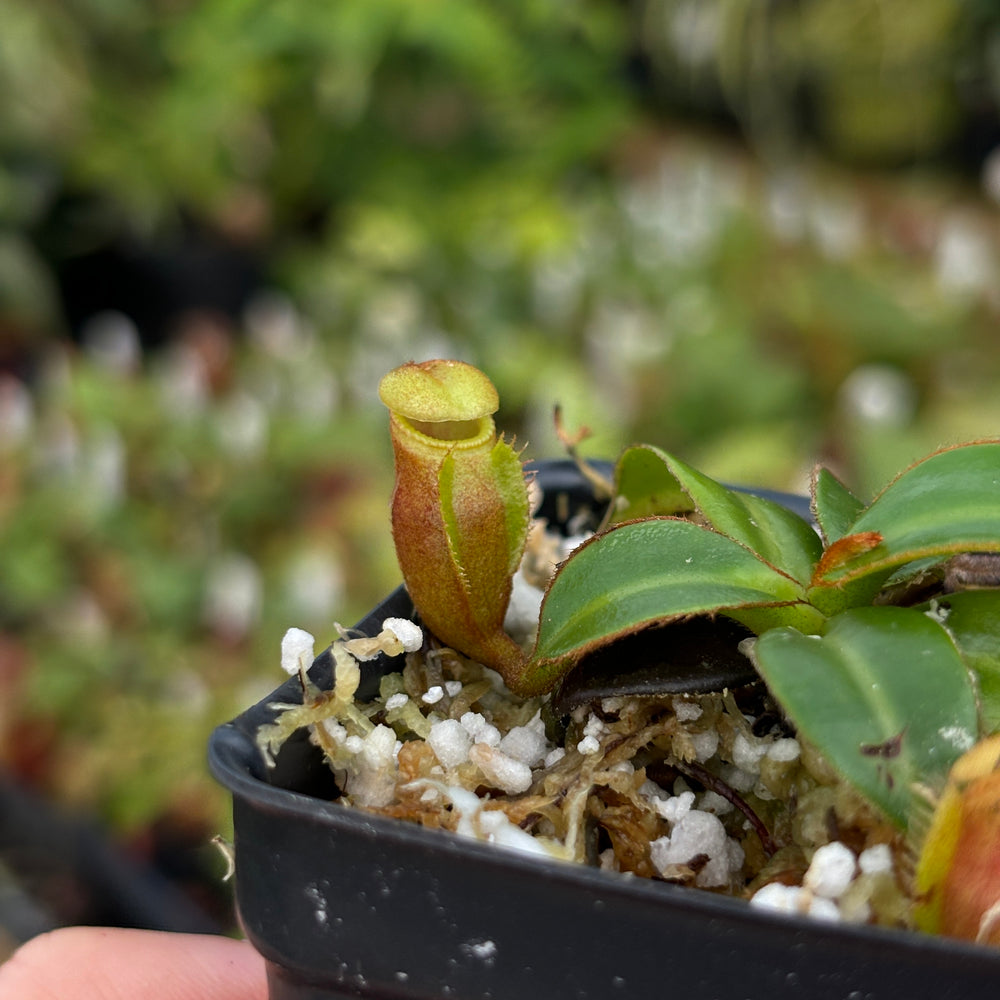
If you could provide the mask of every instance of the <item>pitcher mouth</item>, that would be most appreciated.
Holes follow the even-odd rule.
[[[438,442],[446,442],[461,448],[474,448],[489,441],[493,433],[493,420],[488,416],[466,420],[427,421],[407,418],[396,413],[395,419],[412,431]]]

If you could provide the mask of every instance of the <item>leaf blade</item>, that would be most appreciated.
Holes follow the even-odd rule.
[[[543,604],[537,641],[528,672],[535,681],[558,674],[585,652],[645,626],[689,616],[723,611],[752,628],[767,628],[778,621],[813,621],[816,613],[803,603],[803,588],[730,538],[692,522],[673,518],[653,518],[624,523],[589,540],[562,566],[549,588]]]
[[[900,827],[905,829],[917,803],[916,784],[942,781],[952,763],[974,741],[978,728],[975,692],[961,656],[946,631],[935,621],[915,609],[885,607],[850,609],[831,620],[825,636],[808,636],[789,628],[776,629],[759,638],[753,651],[756,665],[771,690],[803,736],[815,745],[838,771]]]
[[[864,509],[864,504],[835,476],[826,468],[818,467],[814,472],[812,485],[813,511],[826,543],[830,544],[848,533],[851,525]]]
[[[751,550],[786,574],[803,583],[809,581],[815,564],[822,552],[821,541],[809,524],[796,514],[772,500],[749,493],[731,490],[670,454],[652,446],[644,445],[627,449],[619,461],[615,491],[625,502],[612,516],[617,519],[663,514],[685,513],[696,509],[714,529]]]
[[[625,449],[617,462],[615,472],[615,490],[616,504],[609,510],[607,526],[649,516],[662,516],[688,513],[694,510],[694,504],[670,469],[662,450],[650,445],[636,445]]]
[[[953,638],[969,668],[976,674],[978,680],[984,731],[988,733],[1000,731],[1000,589],[984,589],[967,591],[949,595],[938,602],[943,618],[944,627]]]
[[[968,551],[1000,551],[1000,441],[990,440],[944,449],[915,464],[898,477],[854,520],[849,529],[850,534],[879,533],[882,537],[882,544],[832,567],[823,576],[822,583],[835,586],[865,576],[882,573],[887,575],[895,567],[924,558]]]

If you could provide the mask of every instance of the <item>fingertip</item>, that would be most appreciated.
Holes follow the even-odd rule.
[[[24,944],[0,969],[0,995],[6,1000],[111,1000],[268,1000],[264,959],[246,942],[222,937],[107,928],[70,927],[43,934]]]

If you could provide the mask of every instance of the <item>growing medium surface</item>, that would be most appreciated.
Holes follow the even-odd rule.
[[[996,714],[999,506],[996,502],[1000,441],[983,441],[939,450],[903,472],[867,506],[822,470],[815,475],[811,501],[818,530],[775,501],[732,491],[657,448],[637,446],[622,454],[604,521],[590,538],[562,540],[541,520],[523,528],[528,498],[515,456],[480,412],[464,414],[468,367],[452,361],[406,366],[387,378],[397,469],[392,528],[410,596],[429,635],[416,634],[414,622],[387,621],[377,638],[342,638],[330,648],[336,665],[334,690],[318,693],[302,672],[306,705],[289,709],[259,737],[267,753],[297,727],[307,725],[338,778],[344,804],[512,848],[747,898],[751,904],[836,920],[910,926],[993,942],[1000,920],[995,827],[996,794],[992,777],[958,778],[969,753],[979,754]],[[439,380],[463,389],[459,417],[421,427],[400,408],[392,380],[397,374],[456,409]],[[358,703],[359,662],[381,651],[406,654],[405,668],[382,678],[377,699]],[[709,647],[719,654],[721,675],[705,675]],[[966,870],[987,888],[969,897]],[[693,660],[682,662],[684,641],[695,647]]]
[[[378,697],[368,703],[353,700],[358,668],[349,650],[366,657],[376,649],[371,640],[342,640],[334,644],[338,680],[333,693],[315,693],[307,708],[292,710],[260,738],[274,748],[290,730],[306,723],[340,781],[341,804],[518,850],[750,899],[754,905],[806,913],[834,921],[909,926],[912,921],[907,887],[913,856],[903,835],[833,771],[809,744],[796,737],[761,684],[727,693],[652,698],[611,696],[559,718],[548,696],[514,697],[495,672],[449,649],[423,645],[407,654],[405,669],[382,678]]]

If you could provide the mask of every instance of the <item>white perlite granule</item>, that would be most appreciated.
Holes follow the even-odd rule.
[[[383,621],[383,630],[387,630],[393,633],[402,645],[404,652],[417,652],[423,645],[423,634],[421,628],[408,619],[398,618],[388,618]]]
[[[389,804],[395,793],[395,772],[394,761],[401,745],[392,729],[384,725],[378,725],[363,739],[360,752],[356,752],[346,778],[346,790],[357,803],[374,807]],[[348,743],[358,737],[350,736]]]
[[[725,782],[736,791],[742,793],[748,793],[755,789],[760,774],[756,771],[749,772],[733,764],[725,764],[719,768],[720,775]]]
[[[659,838],[650,844],[650,855],[654,865],[665,875],[672,865],[686,865],[694,859],[708,859],[696,874],[695,884],[702,887],[726,886],[743,863],[743,849],[729,838],[722,823],[716,816],[697,810],[687,810],[677,821],[669,836]]]
[[[446,768],[455,768],[468,760],[469,751],[472,745],[472,739],[465,727],[457,720],[447,719],[432,724],[427,740],[441,764]]]
[[[600,738],[608,732],[608,728],[598,716],[591,712],[583,729],[583,737],[577,744],[576,748],[579,753],[585,756],[595,755],[600,752]]]
[[[477,765],[488,782],[503,790],[507,794],[515,795],[526,791],[532,783],[532,772],[529,766],[484,743],[476,743],[469,749],[469,759]]]
[[[682,697],[676,697],[672,699],[671,704],[678,722],[686,722],[695,721],[701,717],[703,713],[702,707],[697,703],[686,699]]]
[[[766,910],[794,915],[805,915],[815,918],[838,923],[841,919],[840,911],[835,902],[817,895],[801,886],[791,886],[773,881],[759,889],[750,900],[751,906]]]
[[[544,761],[547,753],[551,747],[546,737],[544,727],[539,713],[526,725],[512,728],[502,739],[498,748],[509,756],[531,767],[536,767]]]
[[[409,702],[409,696],[403,692],[399,692],[390,696],[386,701],[385,706],[386,710],[390,711],[401,708]]]
[[[433,685],[421,696],[421,700],[426,704],[436,704],[444,698],[445,692],[443,687],[439,685]]]
[[[362,636],[350,638],[351,631],[335,622],[335,626],[341,638],[343,648],[359,662],[371,661],[381,654],[395,657],[404,653],[418,652],[423,646],[423,631],[414,622],[401,618],[388,618],[383,621],[383,627],[379,634],[373,637]]]
[[[889,845],[875,845],[857,857],[844,843],[834,841],[818,847],[815,851],[801,886],[790,886],[773,882],[758,890],[751,899],[751,904],[761,908],[837,921],[865,924],[871,916],[870,902],[855,891],[864,880],[891,873],[892,857]]]
[[[599,738],[608,732],[608,728],[602,720],[596,715],[591,712],[584,727],[584,736]]]
[[[527,645],[532,641],[537,630],[543,595],[543,591],[526,581],[522,571],[518,571],[513,577],[510,597],[504,621],[504,629],[518,644]]]
[[[514,849],[527,853],[552,857],[566,857],[565,849],[521,829],[509,820],[503,811],[486,809],[486,803],[472,791],[431,781],[426,781],[427,786],[434,788],[452,802],[459,817],[459,822],[456,831],[460,835]]]
[[[703,811],[711,813],[718,816],[728,815],[734,808],[733,804],[726,798],[713,791],[708,791],[701,794],[698,801],[698,808]]]
[[[281,667],[290,675],[295,675],[301,670],[308,669],[314,658],[314,636],[308,632],[298,628],[292,627],[287,630],[281,642]]]
[[[650,781],[646,781],[640,791],[647,797],[657,814],[672,824],[678,823],[693,807],[696,795],[691,791],[686,791],[676,796],[669,796],[661,788]]]
[[[348,734],[344,725],[335,719],[329,718],[322,720],[319,724],[336,744],[345,744],[348,738]]]
[[[772,761],[784,763],[790,763],[795,761],[800,757],[801,749],[798,740],[790,737],[776,740],[766,751],[766,757]]]
[[[695,755],[695,760],[699,762],[705,762],[715,755],[719,745],[719,732],[714,729],[707,729],[700,732],[689,733],[690,743]]]
[[[738,733],[733,742],[733,763],[739,768],[748,774],[759,774],[760,759],[768,752],[767,742],[747,737],[742,733]]]
[[[481,714],[469,711],[463,714],[460,720],[460,724],[467,732],[473,741],[477,743],[483,743],[494,747],[498,746],[501,740],[501,735],[498,729],[494,726]]]
[[[888,874],[893,873],[893,861],[891,849],[888,844],[878,844],[864,850],[858,857],[858,865],[862,873],[867,875]]]
[[[837,840],[816,849],[803,881],[803,885],[818,895],[828,899],[838,899],[846,890],[857,872],[857,861],[853,852],[845,845]]]

